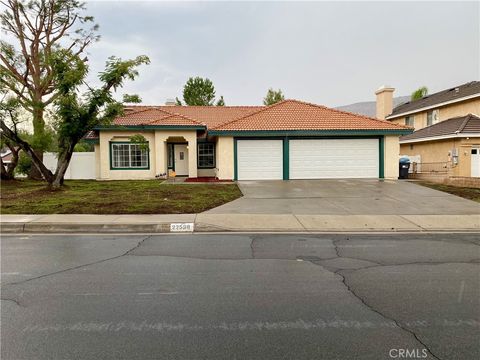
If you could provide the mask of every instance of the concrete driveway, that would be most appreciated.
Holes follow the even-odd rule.
[[[379,214],[384,215],[447,215],[451,214],[460,215],[473,215],[480,214],[480,207],[478,203],[449,194],[421,186],[411,182],[401,181],[386,181],[358,179],[346,179],[344,180],[301,180],[279,181],[243,181],[238,183],[244,197],[206,212],[213,214],[269,214],[363,215]]]

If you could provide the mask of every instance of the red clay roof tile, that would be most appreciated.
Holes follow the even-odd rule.
[[[396,130],[406,130],[410,128],[385,121],[309,103],[293,100],[286,100],[270,106],[142,106],[126,106],[124,115],[114,120],[113,125],[176,125],[181,126],[202,125],[213,130],[235,131],[278,130]]]
[[[385,121],[322,106],[295,100],[285,100],[234,120],[219,125],[213,128],[215,130],[230,131],[252,131],[265,130],[269,131],[282,130],[395,130],[408,130],[410,128]]]

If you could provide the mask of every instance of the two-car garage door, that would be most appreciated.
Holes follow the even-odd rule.
[[[379,178],[379,139],[296,139],[289,141],[289,153],[285,162],[289,164],[289,179],[353,178]],[[238,180],[283,179],[283,140],[237,140],[237,162]]]

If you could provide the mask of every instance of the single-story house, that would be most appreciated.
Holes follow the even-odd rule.
[[[411,133],[414,129],[385,121],[295,100],[286,100],[270,106],[126,106],[124,115],[114,120],[111,125],[97,128],[86,137],[95,144],[96,164],[96,178],[100,180],[129,179],[150,179],[167,174],[192,177],[215,177],[222,180],[232,180],[354,178],[398,179],[399,136]],[[143,135],[149,146],[133,143],[129,138],[138,134]]]
[[[473,114],[467,114],[469,115],[452,118],[424,128],[407,135],[400,137],[400,143],[401,147],[400,152],[403,155],[414,156],[420,156],[423,169],[422,172],[431,173],[442,170],[435,164],[445,167],[446,174],[450,176],[465,177],[480,177],[480,117]]]

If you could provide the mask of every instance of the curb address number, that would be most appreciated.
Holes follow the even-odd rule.
[[[171,223],[170,226],[170,232],[193,232],[194,230],[194,223]]]

